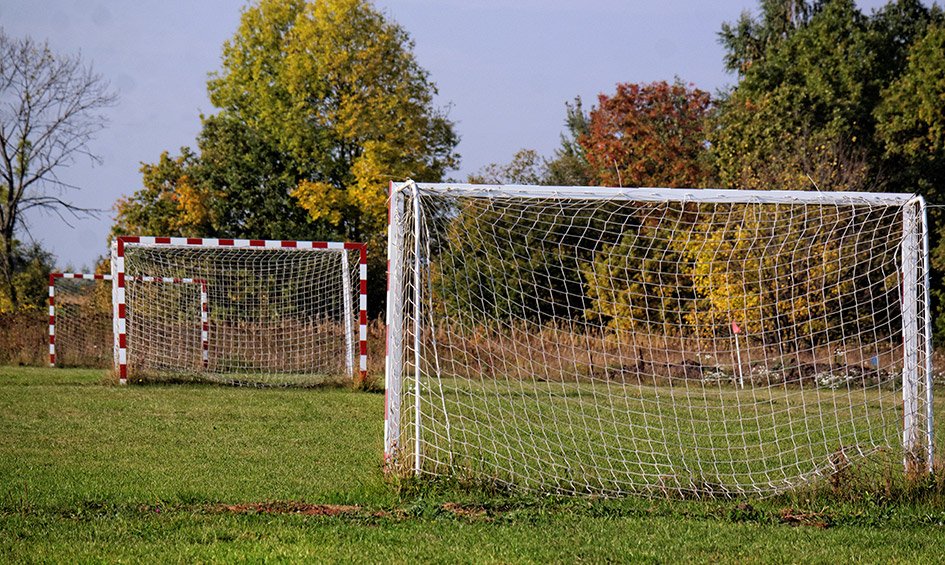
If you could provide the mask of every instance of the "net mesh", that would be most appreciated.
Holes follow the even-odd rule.
[[[111,366],[113,358],[112,337],[112,305],[110,276],[104,279],[80,278],[76,278],[70,273],[68,278],[55,274],[51,280],[53,284],[51,295],[54,299],[50,334],[53,338],[51,365],[64,367],[79,367],[106,368]]]
[[[349,380],[358,363],[354,358],[358,335],[359,250],[253,248],[125,244],[124,253],[128,378],[189,376],[232,384],[271,386],[307,386]],[[156,284],[149,279],[176,279],[190,284]],[[205,307],[206,327],[201,316]]]
[[[859,199],[818,205],[790,203],[640,202],[627,199],[531,198],[494,191],[487,199],[421,188],[404,194],[402,261],[393,266],[404,281],[391,331],[403,335],[403,355],[395,373],[400,375],[398,430],[392,442],[398,458],[426,473],[466,472],[527,489],[571,493],[775,493],[865,460],[903,461],[904,453],[904,419],[912,418],[913,449],[929,417],[919,405],[926,372],[922,240],[917,224],[904,225],[904,205],[865,205]],[[909,355],[904,354],[904,303],[912,320]],[[914,404],[903,403],[904,373]]]

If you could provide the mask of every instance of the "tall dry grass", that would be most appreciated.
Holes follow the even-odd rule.
[[[23,365],[42,366],[48,364],[48,317],[41,311],[22,311],[21,312],[0,314],[0,365]]]
[[[733,381],[739,379],[761,386],[781,384],[812,384],[817,380],[839,379],[871,385],[895,380],[901,367],[901,345],[888,340],[876,343],[836,345],[793,350],[741,338],[737,346],[734,339],[671,336],[641,332],[580,332],[566,326],[521,324],[499,328],[479,327],[440,326],[435,333],[425,332],[424,364],[440,363],[440,369],[459,377],[540,380],[556,381],[593,380],[642,382],[647,381]]]

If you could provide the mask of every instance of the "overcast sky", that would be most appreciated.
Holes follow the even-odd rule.
[[[450,175],[458,180],[492,162],[507,162],[519,148],[531,148],[549,156],[557,146],[564,125],[565,103],[580,95],[589,110],[600,93],[613,93],[615,83],[681,79],[713,93],[735,81],[723,69],[717,34],[722,22],[735,20],[743,10],[755,10],[756,0],[377,0],[374,4],[403,26],[416,41],[415,54],[439,88],[438,104],[447,107],[460,136],[461,168]],[[0,24],[9,36],[48,40],[54,51],[78,53],[119,92],[120,102],[107,112],[111,124],[90,144],[93,151],[105,160],[99,167],[82,159],[60,175],[63,180],[82,187],[71,199],[80,206],[108,209],[100,218],[74,221],[71,228],[56,216],[30,215],[29,234],[56,255],[58,268],[84,268],[104,253],[115,200],[140,188],[140,162],[155,162],[164,149],[176,154],[181,146],[192,146],[200,127],[199,115],[215,112],[206,95],[206,74],[219,68],[222,43],[235,32],[244,0],[0,0]],[[858,5],[868,13],[886,2],[879,0],[859,0]]]

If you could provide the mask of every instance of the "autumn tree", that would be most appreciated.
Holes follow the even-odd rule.
[[[211,102],[261,135],[297,164],[301,174],[293,195],[314,220],[324,220],[350,239],[382,239],[386,222],[386,188],[390,180],[408,178],[420,181],[437,181],[458,162],[454,149],[458,140],[446,115],[432,104],[437,89],[413,55],[413,43],[405,30],[387,19],[366,0],[264,0],[244,10],[237,34],[223,46],[223,69],[212,76],[208,86]]]
[[[142,164],[141,169],[143,186],[130,197],[121,198],[116,204],[116,221],[112,229],[113,235],[157,234],[179,236],[193,236],[204,235],[203,230],[200,226],[188,225],[181,201],[181,195],[193,190],[193,172],[198,161],[197,155],[189,148],[183,147],[179,156],[173,157],[166,151],[161,154],[157,163],[151,164]]]
[[[910,48],[905,72],[884,90],[882,103],[876,110],[878,133],[885,160],[900,173],[903,184],[917,189],[934,205],[929,216],[931,227],[932,292],[936,309],[936,339],[940,342],[945,341],[945,292],[942,285],[945,280],[945,215],[941,206],[945,203],[945,102],[945,26],[940,23],[929,27],[926,34]]]
[[[934,73],[918,79],[911,61],[928,29],[940,25],[942,14],[938,7],[927,8],[917,0],[896,0],[865,16],[851,0],[811,2],[804,0],[761,0],[757,17],[745,13],[735,24],[724,24],[719,38],[726,50],[726,67],[737,74],[740,82],[720,101],[710,134],[711,150],[723,186],[766,189],[793,187],[810,190],[887,190],[920,193],[935,202],[937,181],[929,152],[919,151],[909,141],[923,138],[927,131],[913,128],[922,112],[916,102],[934,83]],[[759,171],[771,168],[772,162],[795,167],[766,177],[772,182],[758,185]],[[945,264],[933,259],[933,280],[941,280]],[[925,60],[941,65],[941,51],[931,47]],[[826,162],[837,164],[833,175],[817,177]],[[858,163],[855,171],[842,166]],[[918,161],[906,156],[921,156]]]
[[[579,139],[588,163],[592,183],[607,186],[626,186],[703,187],[712,183],[712,169],[706,147],[707,121],[712,105],[710,94],[677,80],[671,84],[663,81],[646,84],[618,84],[614,95],[600,94],[597,107],[591,110],[587,133]]]
[[[600,95],[598,106],[591,110],[588,133],[580,138],[594,184],[613,186],[707,187],[713,185],[713,172],[706,147],[707,125],[712,106],[710,94],[677,80],[671,84],[664,81],[647,84],[618,84],[615,95]],[[605,242],[582,268],[589,306],[585,314],[588,318],[605,320],[615,329],[634,329],[638,325],[667,328],[677,327],[691,307],[692,284],[681,248],[673,245],[676,224],[686,220],[686,210],[643,206],[626,216],[620,227],[622,234],[616,241]],[[664,265],[673,266],[668,272]]]
[[[437,181],[458,163],[457,137],[444,111],[434,106],[435,86],[413,55],[413,43],[406,31],[363,0],[259,0],[243,10],[238,31],[223,45],[222,68],[207,81],[210,100],[220,111],[204,118],[195,153],[185,148],[178,157],[166,156],[142,169],[145,187],[119,204],[116,231],[134,230],[142,226],[165,227],[171,233],[236,237],[355,240],[368,242],[372,273],[369,304],[375,309],[383,303],[383,267],[387,185],[393,180]]]
[[[13,310],[21,303],[21,292],[16,280],[19,246],[16,236],[24,221],[24,213],[34,210],[79,216],[93,212],[72,203],[65,192],[79,188],[60,177],[61,172],[79,158],[88,158],[95,162],[101,161],[91,150],[90,143],[96,134],[105,127],[107,120],[101,112],[117,100],[106,81],[76,56],[54,53],[46,43],[38,43],[29,38],[15,39],[0,31],[0,282],[2,298]]]
[[[747,334],[768,342],[815,345],[846,335],[858,335],[863,329],[883,325],[897,296],[896,281],[887,278],[899,248],[895,244],[881,245],[872,239],[883,224],[890,221],[888,213],[853,213],[853,207],[765,206],[732,205],[721,219],[719,214],[702,213],[695,215],[688,235],[677,240],[691,278],[695,308],[688,313],[687,322],[709,334],[726,333],[731,320],[738,320]],[[838,142],[814,145],[804,139],[796,139],[793,145],[781,148],[772,159],[744,168],[738,184],[747,190],[819,190],[831,192],[866,191],[881,189],[862,152]]]

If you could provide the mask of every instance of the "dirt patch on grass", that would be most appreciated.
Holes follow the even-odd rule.
[[[361,511],[361,507],[353,505],[313,504],[298,502],[276,502],[245,503],[229,505],[219,505],[214,508],[215,512],[239,514],[296,514],[312,516],[347,516],[356,514]]]
[[[456,516],[471,519],[478,519],[486,517],[487,512],[482,506],[468,505],[464,505],[457,503],[449,502],[443,504],[442,508]]]
[[[803,512],[790,508],[783,508],[780,512],[780,519],[782,523],[797,526],[808,526],[825,529],[831,526],[831,522],[830,517],[822,513],[808,512]]]

